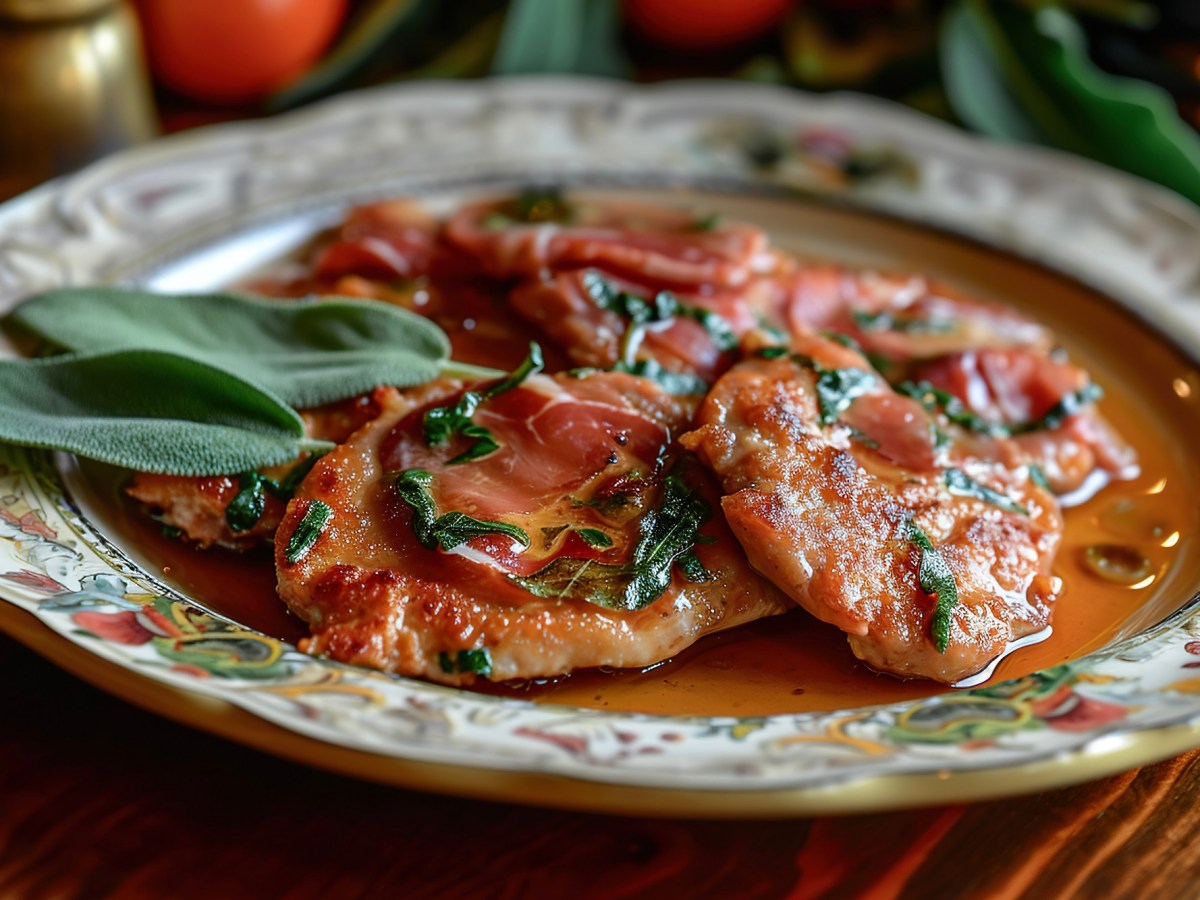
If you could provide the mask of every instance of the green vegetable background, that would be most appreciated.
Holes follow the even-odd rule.
[[[350,87],[413,79],[551,73],[627,78],[642,81],[695,77],[727,77],[790,85],[811,91],[854,90],[886,96],[995,139],[1046,145],[1093,159],[1163,184],[1197,203],[1200,197],[1200,4],[1193,0],[800,0],[758,37],[719,47],[680,48],[638,33],[625,21],[638,0],[479,0],[469,3],[439,3],[435,0],[366,0],[357,4],[333,48],[312,70],[266,99],[258,112],[285,110]]]

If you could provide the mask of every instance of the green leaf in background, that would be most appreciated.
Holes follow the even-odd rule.
[[[359,74],[409,34],[415,36],[423,32],[436,4],[433,0],[370,0],[357,8],[332,49],[312,69],[268,98],[265,107],[270,112],[282,111],[330,94]]]
[[[306,438],[302,419],[280,399],[224,371],[189,358],[152,350],[126,350],[110,353],[0,362],[0,441],[34,447],[58,449],[127,468],[178,475],[214,475],[285,463],[303,453],[328,450],[331,444]]]
[[[449,343],[444,333],[430,320],[386,303],[359,299],[276,300],[224,293],[205,295],[163,295],[112,286],[50,291],[25,301],[6,318],[64,350],[89,353],[134,348],[161,350],[194,358],[254,383],[296,407],[312,407],[361,394],[381,385],[412,386],[451,372],[477,377],[502,374],[448,363]]]
[[[1047,7],[1031,12],[1003,0],[958,0],[946,13],[941,38],[941,56],[945,85],[956,114],[974,130],[1002,139],[1041,143],[1089,157],[1161,183],[1200,203],[1200,137],[1182,121],[1167,93],[1151,84],[1106,74],[1089,60],[1082,32],[1073,18],[1059,8]]]
[[[628,76],[630,67],[620,47],[618,37],[618,12],[615,0],[515,0],[511,3],[492,66],[492,74],[571,73],[616,77]]]

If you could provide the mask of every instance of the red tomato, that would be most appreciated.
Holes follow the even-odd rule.
[[[239,103],[258,99],[304,72],[320,55],[333,38],[345,14],[346,0],[137,0],[151,68],[158,81],[173,90],[199,100],[218,103]]]
[[[793,0],[623,0],[624,18],[634,32],[650,42],[678,49],[710,50],[736,46],[762,36],[781,22],[793,4]]]

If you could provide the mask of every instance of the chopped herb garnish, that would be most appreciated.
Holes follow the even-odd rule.
[[[896,386],[897,393],[915,399],[931,412],[941,411],[949,421],[968,430],[996,437],[1008,437],[1009,429],[1004,425],[988,422],[969,410],[959,398],[947,391],[935,387],[927,381],[916,382],[906,381]]]
[[[175,539],[182,537],[184,533],[182,529],[176,526],[167,524],[163,524],[161,527],[161,533],[164,538]]]
[[[423,424],[425,441],[428,446],[439,446],[449,442],[452,436],[459,435],[472,441],[468,448],[448,461],[451,465],[483,458],[501,447],[490,430],[473,422],[472,417],[483,403],[518,386],[531,375],[541,371],[544,366],[544,362],[540,345],[531,342],[529,355],[517,369],[492,386],[482,391],[465,391],[455,404],[432,408],[425,413]]]
[[[709,388],[708,383],[698,376],[688,373],[673,372],[663,368],[656,360],[638,360],[631,364],[620,362],[613,366],[612,371],[623,372],[653,380],[668,393],[675,396],[686,396],[706,394]]]
[[[688,580],[710,580],[713,576],[704,569],[692,550],[700,540],[699,529],[711,515],[711,507],[677,476],[669,474],[665,479],[663,496],[658,506],[645,514],[639,524],[640,536],[629,561],[624,564],[608,564],[569,557],[560,557],[530,576],[508,576],[513,581],[538,597],[577,597],[613,609],[638,610],[657,600],[670,585],[672,569],[677,565]]]
[[[855,368],[827,369],[815,363],[811,366],[817,375],[816,388],[821,425],[830,425],[852,404],[854,400],[868,392],[876,385],[877,379],[873,372]]]
[[[926,593],[937,597],[931,628],[931,636],[939,653],[944,653],[948,645],[953,608],[958,604],[958,590],[954,576],[944,558],[927,536],[911,519],[906,519],[901,528],[901,537],[917,547],[920,552],[918,575],[919,587]]]
[[[1050,483],[1043,469],[1039,466],[1031,463],[1028,467],[1029,477],[1032,482],[1040,488],[1047,491],[1052,491]]]
[[[707,309],[682,303],[673,293],[662,291],[647,299],[618,289],[615,284],[593,269],[585,273],[582,280],[588,295],[598,307],[612,312],[628,321],[621,348],[620,363],[626,366],[635,366],[635,355],[644,335],[646,325],[679,317],[689,318],[700,323],[719,350],[726,351],[736,348],[737,338],[729,324],[723,317]]]
[[[291,468],[280,482],[253,471],[245,472],[240,475],[239,491],[226,507],[225,518],[231,530],[236,533],[246,532],[253,528],[261,518],[265,510],[266,497],[268,493],[285,503],[291,499],[297,487],[322,455],[314,452]]]
[[[696,219],[692,226],[692,230],[696,232],[704,232],[713,230],[721,225],[722,217],[720,213],[711,213],[709,215]]]
[[[524,547],[529,547],[530,540],[526,532],[519,527],[503,522],[480,520],[455,510],[438,516],[435,502],[430,489],[433,477],[429,471],[418,469],[409,469],[399,474],[395,482],[397,491],[403,501],[413,510],[412,527],[419,543],[428,550],[439,548],[447,552],[477,537],[497,534],[505,536]]]
[[[785,347],[773,346],[760,348],[755,351],[755,355],[761,358],[771,360],[779,359],[788,356],[789,350]]]
[[[581,599],[611,609],[637,609],[627,604],[626,591],[629,580],[629,571],[626,565],[603,563],[590,559],[560,556],[530,576],[509,575],[510,580],[537,597],[554,599],[567,597]]]
[[[676,560],[676,565],[688,581],[694,583],[704,583],[714,579],[715,575],[704,567],[694,550],[688,550],[678,556]],[[697,539],[697,543],[703,542]]]
[[[225,508],[225,521],[233,533],[240,533],[249,531],[259,522],[265,509],[266,497],[265,481],[269,480],[255,471],[241,473],[238,492]]]
[[[756,355],[768,359],[790,358],[792,362],[813,372],[816,376],[815,386],[819,411],[819,420],[822,425],[830,425],[859,397],[869,392],[878,383],[876,374],[865,369],[853,368],[830,369],[823,366],[809,356],[792,353],[783,347],[765,347],[756,351]]]
[[[1014,501],[1006,495],[978,482],[971,478],[962,470],[958,468],[948,468],[944,473],[944,481],[950,493],[959,496],[976,498],[992,504],[1006,511],[1022,515],[1029,515],[1029,510]]]
[[[1094,383],[1088,383],[1079,390],[1067,393],[1048,412],[1038,419],[1027,422],[1009,425],[989,422],[969,410],[959,398],[947,391],[935,387],[926,381],[916,382],[906,381],[896,387],[897,392],[918,400],[931,412],[939,410],[953,423],[972,431],[996,437],[1007,437],[1045,430],[1053,430],[1061,426],[1067,418],[1102,396],[1102,389]]]
[[[466,673],[488,676],[492,673],[492,661],[488,648],[482,648],[458,651],[454,656],[446,652],[440,652],[438,658],[439,666],[445,674]]]
[[[593,548],[602,549],[608,548],[612,546],[613,542],[610,536],[599,528],[581,528],[575,529],[575,533],[586,543]]]
[[[737,348],[738,340],[727,320],[723,317],[716,313],[701,307],[687,305],[680,303],[678,307],[678,315],[691,319],[701,325],[713,341],[717,348],[722,351],[731,351]]]
[[[285,560],[293,565],[307,555],[318,539],[332,517],[333,509],[321,500],[313,500],[297,525],[288,542],[285,552]]]
[[[1096,383],[1088,383],[1078,390],[1067,393],[1048,411],[1039,419],[1029,422],[1010,426],[1011,432],[1016,435],[1045,430],[1053,430],[1059,428],[1067,418],[1103,396],[1103,390]]]
[[[865,332],[890,331],[917,334],[949,333],[955,329],[955,321],[948,319],[901,315],[889,310],[872,312],[858,311],[852,313],[853,320]]]

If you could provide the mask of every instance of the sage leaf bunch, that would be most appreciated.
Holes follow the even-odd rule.
[[[164,295],[116,286],[53,290],[25,301],[2,320],[6,329],[30,333],[61,354],[37,359],[0,361],[0,441],[67,452],[141,471],[191,476],[240,473],[330,449],[330,442],[309,439],[297,410],[360,395],[380,385],[413,386],[443,375],[472,378],[495,377],[503,373],[449,361],[449,339],[434,323],[408,311],[377,301],[353,299],[277,300],[231,293]]]

